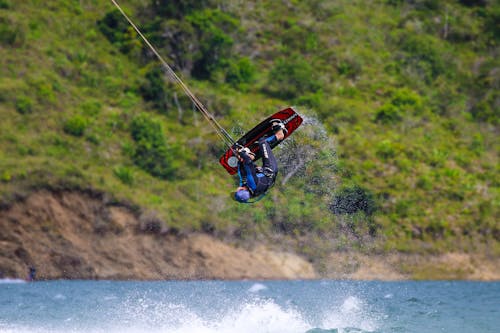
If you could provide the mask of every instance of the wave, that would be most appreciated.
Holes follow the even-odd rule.
[[[139,300],[135,305],[129,304],[127,314],[128,321],[132,324],[141,325],[124,331],[132,333],[148,331],[150,332],[187,333],[256,333],[260,332],[279,333],[353,333],[376,332],[379,324],[377,318],[372,316],[366,304],[356,297],[350,296],[345,299],[341,306],[331,309],[324,309],[324,313],[320,314],[316,320],[309,317],[299,309],[289,304],[285,306],[277,304],[274,300],[256,299],[243,302],[236,306],[229,306],[217,314],[199,313],[183,305],[169,304],[163,304],[146,300]],[[251,289],[264,290],[262,285],[253,285]]]
[[[76,333],[85,332],[95,333],[110,332],[138,333],[142,332],[163,333],[255,333],[263,332],[272,333],[358,333],[375,332],[377,328],[377,321],[369,315],[367,308],[363,301],[355,297],[347,297],[340,306],[335,306],[331,309],[326,309],[313,319],[305,310],[301,310],[290,304],[284,305],[277,304],[274,300],[258,298],[241,302],[236,305],[225,304],[222,309],[217,310],[213,308],[201,310],[198,306],[171,303],[151,298],[147,297],[132,297],[106,309],[101,309],[101,318],[92,317],[88,322],[75,322],[69,319],[50,324],[45,323],[37,327],[32,327],[0,324],[0,333],[23,333],[72,332]],[[256,290],[262,287],[254,285]]]
[[[137,326],[126,331],[131,333],[148,331],[153,332],[186,333],[254,333],[258,332],[281,333],[287,332],[292,333],[303,333],[311,328],[298,311],[293,309],[284,309],[272,301],[252,301],[240,305],[223,313],[215,315],[197,313],[182,305],[168,304],[164,305],[158,304],[142,304],[140,308],[130,309],[128,322]]]
[[[259,292],[263,290],[267,290],[268,289],[264,284],[258,283],[254,283],[248,290],[248,292],[255,293]]]

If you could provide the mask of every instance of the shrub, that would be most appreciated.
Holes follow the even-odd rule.
[[[119,103],[119,107],[125,109],[130,109],[134,107],[138,104],[141,99],[141,96],[137,95],[137,92],[131,91],[127,91],[124,95],[120,100]]]
[[[294,100],[294,102],[298,105],[304,105],[317,110],[323,111],[321,107],[322,107],[322,103],[324,99],[324,95],[322,91],[319,91],[315,93],[310,93],[302,95]]]
[[[428,220],[427,224],[424,229],[425,233],[431,236],[432,238],[437,239],[444,238],[442,237],[446,235],[445,234],[450,228],[447,222],[443,220],[439,220],[435,218]]]
[[[209,0],[202,1],[196,0],[154,0],[156,1],[151,1],[154,11],[158,13],[163,16],[171,18],[180,18],[193,12],[207,7],[211,5],[215,1]]]
[[[480,133],[475,133],[474,135],[473,133],[472,141],[469,145],[469,149],[470,151],[475,153],[477,155],[475,156],[480,156],[485,150],[484,138],[482,134]]]
[[[135,147],[133,155],[133,159],[135,164],[152,175],[162,179],[168,179],[172,177],[174,173],[172,165],[172,157],[166,144],[161,124],[151,119],[145,114],[141,114],[133,119],[130,127],[131,135],[135,142]]]
[[[100,145],[101,141],[101,137],[96,133],[88,133],[85,138],[87,141],[95,145]]]
[[[490,123],[495,125],[499,123],[500,112],[498,108],[496,108],[499,100],[500,100],[500,94],[496,92],[488,96],[472,106],[470,112],[475,120],[483,122]]]
[[[423,104],[422,99],[418,94],[408,89],[404,88],[402,89],[398,89],[392,92],[390,103],[384,105],[377,110],[375,116],[375,121],[382,123],[393,123],[401,121],[404,117],[407,112],[410,111],[416,113],[420,112],[423,108]]]
[[[230,61],[226,76],[226,82],[236,87],[242,84],[247,84],[253,82],[255,75],[256,71],[255,67],[249,58],[243,57],[236,61]]]
[[[423,190],[428,191],[432,190],[434,184],[433,183],[432,178],[427,175],[421,175],[423,176],[419,177],[416,183],[416,186],[419,188]]]
[[[56,95],[54,89],[56,85],[55,80],[47,78],[36,78],[32,83],[33,88],[36,90],[37,97],[40,103],[48,104],[47,103],[53,104],[57,102]]]
[[[412,206],[412,202],[410,200],[400,199],[395,203],[394,209],[396,214],[401,217],[408,217]]]
[[[92,100],[88,100],[81,104],[81,108],[84,114],[91,117],[96,116],[101,112],[102,106],[101,102],[95,99],[90,99]]]
[[[240,22],[219,10],[206,9],[194,12],[185,18],[196,29],[199,51],[195,59],[192,71],[192,75],[201,79],[210,79],[215,72],[224,68],[226,60],[231,57],[231,50],[234,42],[230,34],[237,30]]]
[[[8,9],[12,6],[11,5],[9,0],[0,0],[0,9]]]
[[[16,101],[16,105],[15,106],[17,111],[21,114],[27,114],[32,112],[33,105],[32,101],[29,97],[23,96],[19,96]]]
[[[391,104],[398,107],[409,107],[415,110],[420,110],[423,104],[420,96],[416,93],[406,88],[395,90],[392,94],[391,100]]]
[[[8,46],[20,46],[24,44],[25,38],[25,34],[23,30],[18,25],[11,21],[6,19],[7,18],[0,17],[0,44]]]
[[[131,169],[128,168],[124,166],[118,166],[113,169],[113,173],[119,180],[125,184],[130,185],[134,184],[134,175]]]
[[[11,174],[9,172],[5,170],[5,172],[4,170],[0,176],[0,181],[5,182],[5,183],[9,182],[12,178]]]
[[[428,153],[425,159],[428,164],[434,167],[441,167],[445,164],[448,159],[449,155],[449,153],[446,149],[440,148],[431,148],[433,149],[429,149]]]
[[[286,59],[280,59],[279,58],[269,75],[269,79],[272,94],[284,99],[292,99],[308,92],[317,92],[320,88],[320,84],[313,68],[308,61],[299,56],[294,56]]]
[[[165,108],[167,102],[168,96],[167,98],[168,93],[165,87],[164,75],[160,66],[153,66],[145,75],[146,81],[140,86],[140,92],[144,99],[151,102],[158,108]]]
[[[492,6],[492,7],[485,11],[485,17],[484,28],[485,34],[491,42],[494,46],[500,39],[500,27],[498,23],[500,20],[500,6]]]
[[[130,53],[141,48],[141,44],[136,35],[135,31],[131,28],[126,20],[118,10],[113,10],[105,15],[103,19],[99,20],[97,23],[100,30],[107,38],[112,43],[118,47],[121,52],[126,53]]]
[[[400,111],[397,107],[392,104],[385,104],[377,110],[375,116],[375,121],[378,122],[386,124],[393,123],[401,121],[403,117]]]
[[[500,109],[498,106],[500,99],[500,94],[498,91],[498,70],[497,61],[491,59],[480,62],[477,68],[477,73],[470,83],[469,94],[469,111],[474,119],[478,121],[490,123],[496,125],[499,121]]]
[[[385,159],[394,158],[398,153],[398,148],[396,144],[389,140],[383,140],[377,144],[376,149],[376,153],[380,158]]]
[[[475,6],[484,6],[489,2],[486,0],[459,0],[460,3],[466,6],[472,7]]]
[[[416,7],[419,9],[424,10],[435,11],[439,9],[441,4],[440,5],[440,0],[424,0],[416,3]]]
[[[159,52],[162,54],[167,54],[171,60],[169,60],[175,68],[187,74],[192,72],[193,68],[193,63],[199,56],[199,46],[197,40],[197,33],[195,27],[190,23],[185,20],[162,20],[160,27],[150,28],[147,32],[149,38],[158,48]]]
[[[285,48],[285,50],[295,50],[301,53],[305,53],[312,52],[317,50],[320,42],[318,34],[314,30],[304,26],[296,24],[293,19],[289,19],[285,22],[286,28],[280,33],[282,34],[281,43]]]
[[[88,124],[87,125],[87,121],[84,117],[77,115],[75,115],[67,120],[64,124],[63,130],[68,134],[79,137],[83,135]]]
[[[393,6],[397,6],[403,3],[405,1],[403,0],[386,0],[386,3]]]
[[[438,76],[444,74],[451,64],[445,62],[441,54],[443,53],[443,47],[440,41],[430,36],[406,33],[401,35],[400,44],[401,42],[401,49],[406,52],[403,62],[407,67],[412,67],[418,71],[424,80],[430,82]]]
[[[129,27],[127,22],[124,19],[122,15],[117,9],[107,13],[102,19],[97,22],[97,24],[101,32],[113,43],[119,43],[123,38],[123,36]]]
[[[353,78],[362,73],[362,66],[358,60],[356,59],[351,59],[347,58],[342,60],[337,64],[337,70],[339,74],[350,78]]]

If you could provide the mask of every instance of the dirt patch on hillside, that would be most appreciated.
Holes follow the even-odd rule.
[[[496,281],[500,280],[500,258],[478,254],[456,253],[448,253],[436,255],[391,253],[382,255],[369,255],[357,253],[347,253],[341,252],[331,254],[327,261],[325,276],[343,279],[368,280],[425,280],[429,279],[436,280],[469,280]]]
[[[102,197],[88,193],[66,192],[56,193],[40,191],[0,212],[0,271],[5,276],[22,278],[26,276],[27,267],[36,266],[38,278],[49,279],[67,278],[72,279],[254,279],[308,279],[317,277],[312,265],[302,258],[291,253],[272,251],[263,246],[248,250],[231,246],[206,235],[196,234],[181,237],[172,235],[151,234],[139,231],[139,217],[129,208],[113,204],[106,204]]]
[[[334,252],[322,263],[321,274],[316,271],[310,262],[293,253],[272,249],[263,244],[247,249],[228,244],[205,234],[177,235],[144,232],[143,223],[138,213],[129,207],[108,201],[104,195],[88,192],[58,192],[40,191],[0,211],[0,277],[25,278],[30,265],[36,268],[38,279],[137,279],[141,280],[186,279],[307,279],[322,278],[367,280],[444,279],[500,280],[500,258],[458,253],[430,256],[405,254],[369,255],[357,253]]]

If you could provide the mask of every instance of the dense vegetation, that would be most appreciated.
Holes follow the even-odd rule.
[[[499,37],[500,5],[495,1],[482,0],[274,1],[120,1],[155,46],[214,115],[235,137],[280,108],[293,104],[307,118],[303,128],[276,150],[282,166],[280,181],[267,198],[254,205],[240,205],[230,200],[228,194],[236,184],[216,162],[224,147],[178,87],[167,79],[156,60],[110,1],[84,0],[19,1],[0,0],[0,193],[5,204],[13,201],[17,196],[37,188],[95,189],[111,194],[115,200],[130,202],[140,207],[146,224],[158,231],[183,232],[201,230],[234,240],[283,236],[281,240],[291,239],[301,252],[317,257],[333,249],[421,251],[461,250],[499,253],[500,229],[499,150],[500,70]]]

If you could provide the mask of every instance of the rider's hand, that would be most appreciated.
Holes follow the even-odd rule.
[[[279,130],[279,131],[275,133],[276,139],[280,141],[284,139],[285,135],[283,131],[284,130]]]
[[[244,153],[248,155],[252,153],[251,152],[249,148],[247,147],[242,147],[244,148],[240,148],[238,151],[240,154],[244,152]]]

